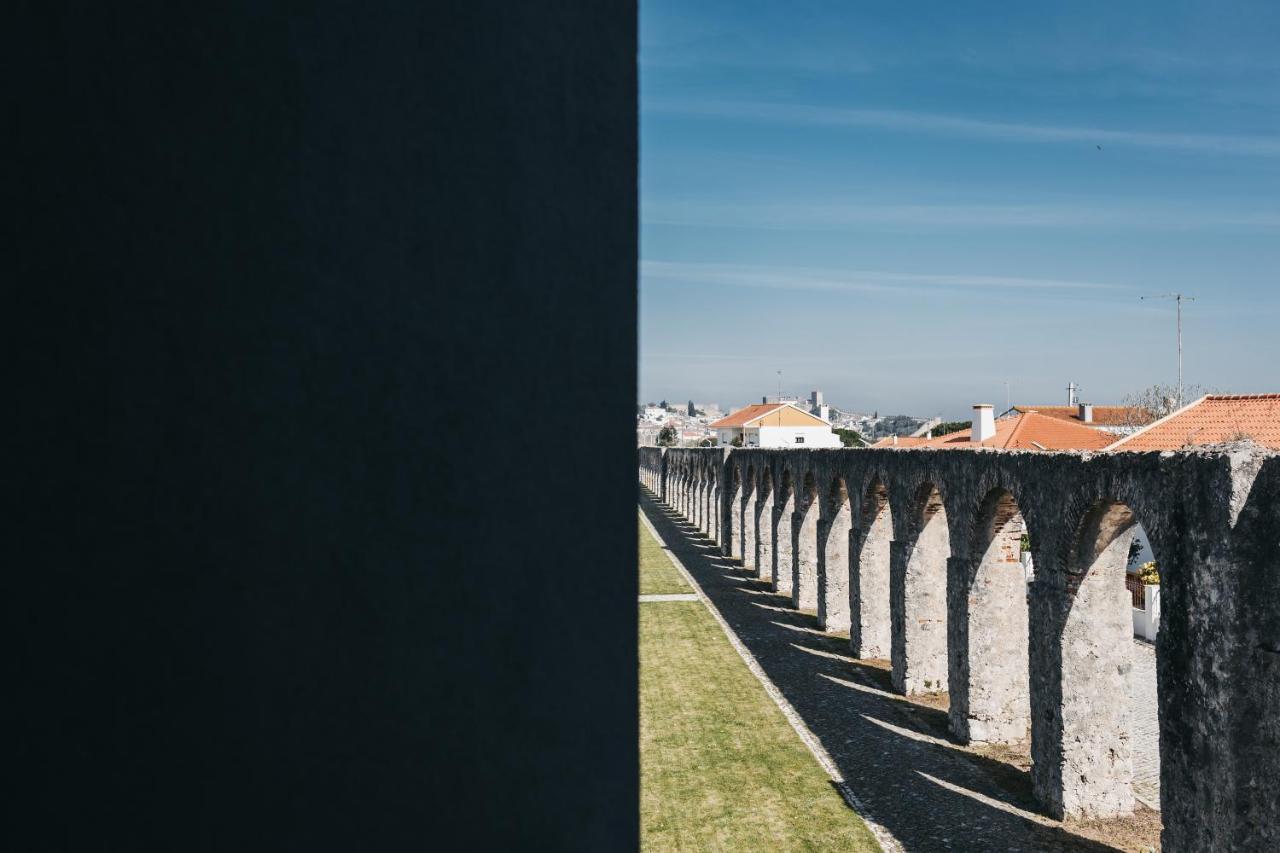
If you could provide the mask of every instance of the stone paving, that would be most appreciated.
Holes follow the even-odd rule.
[[[1135,795],[1152,807],[1158,809],[1160,804],[1160,778],[1156,668],[1155,647],[1147,641],[1134,640],[1133,667],[1130,674],[1131,726],[1134,777],[1133,788]]]
[[[893,692],[888,671],[848,656],[848,641],[819,631],[816,616],[791,609],[789,597],[775,595],[749,572],[719,554],[718,547],[699,536],[673,512],[642,495],[641,507],[663,538],[823,746],[870,818],[888,830],[907,851],[1099,851],[1115,849],[1072,832],[1067,826],[1044,817],[1032,795],[1029,774],[1010,765],[979,755],[955,743],[947,731],[947,712],[911,703]]]

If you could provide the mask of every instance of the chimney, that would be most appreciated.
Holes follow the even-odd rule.
[[[899,437],[896,433],[892,437],[892,445],[897,446],[899,442]]]
[[[1078,409],[1079,419],[1084,423],[1093,423],[1093,403],[1080,403]]]
[[[767,398],[766,396],[762,396],[762,404],[767,404]]]
[[[1068,393],[1068,399],[1067,406],[1077,406],[1076,393],[1079,389],[1077,385],[1071,381],[1067,387]]]
[[[993,404],[974,404],[973,409],[973,418],[971,430],[971,443],[978,444],[994,437],[996,433],[993,408]]]

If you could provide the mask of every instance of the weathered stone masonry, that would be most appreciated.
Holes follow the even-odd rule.
[[[848,630],[854,656],[891,658],[894,687],[905,693],[949,690],[951,729],[962,740],[997,742],[1030,739],[1034,792],[1051,816],[1117,816],[1133,811],[1126,683],[1131,630],[1123,576],[1130,537],[1140,521],[1161,565],[1163,613],[1157,644],[1163,845],[1167,851],[1280,849],[1280,453],[1237,447],[1179,453],[1076,454],[967,451],[682,449],[640,448],[639,463],[643,483],[801,608],[815,610],[826,631]],[[1019,559],[1023,534],[1027,533],[1036,571],[1028,583]]]

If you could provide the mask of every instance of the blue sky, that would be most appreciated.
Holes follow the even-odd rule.
[[[1073,380],[1099,405],[1176,376],[1173,304],[1138,297],[1181,290],[1198,298],[1184,309],[1185,381],[1241,394],[1280,389],[1280,4],[1177,3],[706,3],[641,0],[641,160],[640,391],[642,398],[742,403],[776,392],[779,368],[787,394],[822,388],[831,402],[857,410],[966,416],[971,402],[1004,403],[1007,380],[1015,403],[1059,403]]]

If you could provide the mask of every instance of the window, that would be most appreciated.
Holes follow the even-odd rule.
[[[804,442],[804,437],[802,436],[796,436],[795,439],[795,443],[798,444],[803,444]]]

